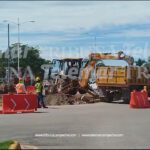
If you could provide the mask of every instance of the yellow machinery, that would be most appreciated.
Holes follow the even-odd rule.
[[[89,55],[89,60],[88,62],[82,70],[81,72],[81,76],[79,82],[81,88],[84,89],[89,89],[89,80],[94,69],[95,69],[95,82],[98,87],[98,91],[99,97],[103,97],[105,101],[111,102],[111,101],[115,100],[124,99],[124,102],[128,103],[130,98],[130,92],[134,89],[143,89],[144,86],[149,86],[149,79],[148,79],[141,73],[144,69],[144,68],[133,66],[134,61],[133,57],[126,55],[121,51],[119,52],[114,54],[110,53],[93,53]],[[124,67],[117,65],[119,66],[113,66],[97,65],[98,60],[123,60],[127,62],[129,66],[124,66]]]
[[[81,87],[85,87],[84,88],[88,86],[88,81],[90,77],[91,73],[91,72],[94,68],[96,63],[98,62],[96,61],[102,60],[106,60],[110,59],[115,60],[125,60],[130,66],[133,65],[134,61],[133,57],[132,57],[125,55],[124,54],[121,50],[120,52],[119,52],[114,55],[110,53],[93,53],[89,55],[89,61],[83,69],[82,68],[81,78],[79,82]]]

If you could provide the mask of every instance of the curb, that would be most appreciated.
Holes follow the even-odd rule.
[[[9,146],[9,149],[12,150],[21,150],[21,146],[19,142],[17,141],[13,141],[14,143]]]
[[[23,150],[24,149],[38,149],[38,147],[30,145],[21,145],[21,149]]]

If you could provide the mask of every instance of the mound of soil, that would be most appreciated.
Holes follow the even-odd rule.
[[[86,94],[81,94],[77,93],[76,95],[68,95],[61,93],[62,94],[55,93],[57,94],[51,94],[46,96],[45,99],[45,103],[48,105],[68,105],[81,104],[92,103],[96,102],[94,98],[95,97],[90,96],[92,95]]]

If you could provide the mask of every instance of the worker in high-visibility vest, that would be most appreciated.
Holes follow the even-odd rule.
[[[42,104],[43,108],[49,108],[47,107],[46,107],[44,103],[42,91],[43,89],[42,85],[40,81],[40,78],[38,77],[36,78],[35,89],[37,94],[38,100],[38,108],[42,108],[41,107]]]
[[[19,78],[19,82],[16,86],[16,90],[17,94],[26,94],[27,92],[25,86],[23,82],[23,79],[21,78]]]

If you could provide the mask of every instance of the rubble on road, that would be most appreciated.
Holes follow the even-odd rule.
[[[47,104],[48,105],[70,105],[81,104],[85,104],[99,102],[101,101],[99,99],[95,99],[94,97],[87,93],[86,94],[82,94],[78,93],[75,95],[69,95],[62,93],[55,93],[57,94],[52,94],[48,95],[45,97],[45,101]]]
[[[95,99],[92,95],[88,94],[89,93],[83,94],[78,93],[75,95],[69,95],[62,93],[57,93],[55,94],[50,94],[46,96],[45,96],[44,100],[45,98],[45,103],[48,105],[72,105],[85,104],[99,102],[101,101],[99,99]],[[2,104],[1,98],[0,97],[0,107]]]

